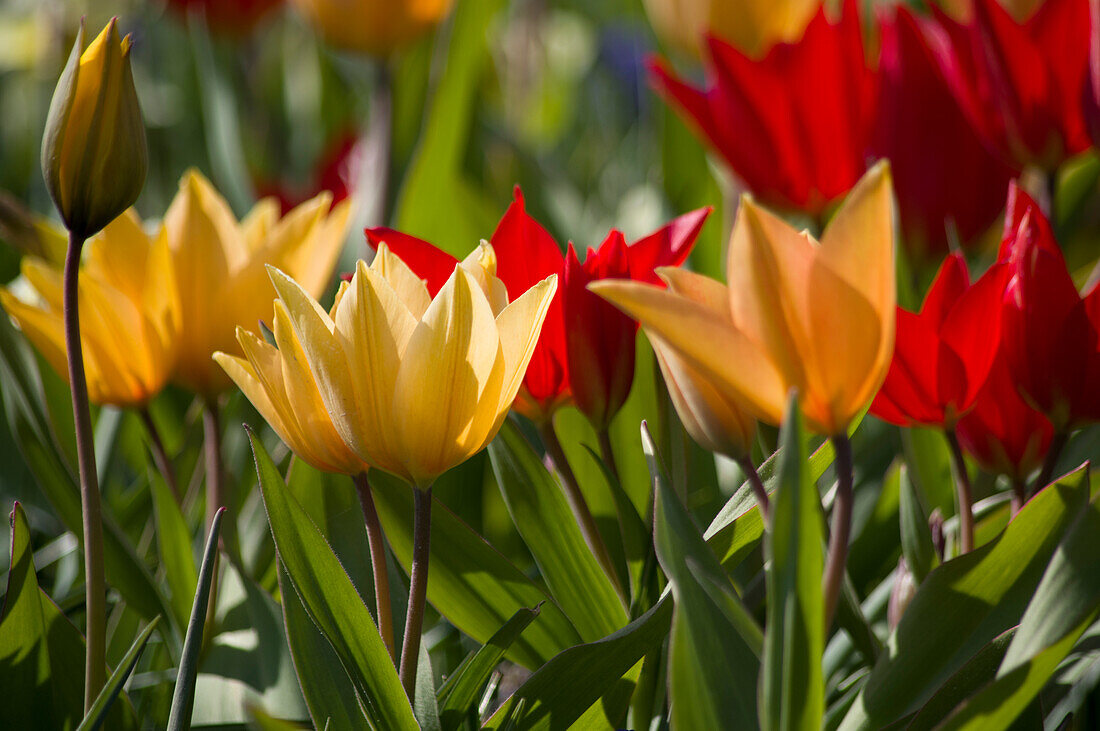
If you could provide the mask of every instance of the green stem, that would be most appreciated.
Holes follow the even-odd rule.
[[[86,653],[84,699],[85,712],[89,710],[105,684],[106,592],[103,559],[103,539],[101,498],[95,461],[93,432],[80,333],[78,291],[80,260],[85,237],[70,233],[63,278],[63,305],[69,381],[72,397],[82,509],[85,563]]]
[[[145,428],[150,444],[150,449],[155,463],[157,467],[179,505],[181,500],[175,473],[158,430],[147,407],[139,409],[139,415]]]
[[[1051,482],[1059,458],[1066,444],[1068,437],[1068,433],[1064,431],[1058,431],[1054,435],[1050,443],[1047,454],[1037,478],[1032,487],[1031,494],[1034,494],[1046,487]]]
[[[430,551],[431,508],[432,502],[431,487],[424,489],[414,488],[414,519],[413,556],[410,579],[409,598],[399,672],[400,680],[409,700],[413,701],[415,697],[415,687],[426,598]]]
[[[833,506],[832,523],[828,547],[828,555],[823,578],[823,597],[825,612],[825,628],[831,627],[834,618],[845,571],[849,546],[853,503],[853,469],[851,443],[845,433],[831,438],[836,456],[835,465],[838,479],[836,497]]]
[[[751,488],[757,501],[760,513],[765,525],[768,525],[770,518],[770,501],[767,491],[755,466],[750,456],[746,455],[736,461],[746,475]]]
[[[969,476],[961,447],[953,430],[947,430],[945,434],[950,448],[954,470],[957,494],[959,523],[959,555],[969,553],[974,547],[974,522],[972,506],[973,500]]]
[[[1014,516],[1021,510],[1027,499],[1027,486],[1024,478],[1017,478],[1012,481],[1011,515]]]
[[[549,457],[561,480],[563,491],[585,540],[589,548],[615,587],[621,597],[625,597],[625,591],[619,580],[618,572],[599,531],[594,518],[580,489],[554,428],[552,418],[548,418],[539,424],[539,432]]]
[[[396,655],[393,639],[393,623],[384,533],[376,509],[367,473],[362,472],[353,477],[364,518],[372,568],[378,628],[385,646],[392,660],[396,663]]]
[[[616,482],[621,486],[622,483],[615,458],[609,431],[606,427],[597,431],[599,445],[601,456],[609,472]]]

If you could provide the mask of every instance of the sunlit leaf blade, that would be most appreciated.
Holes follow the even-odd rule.
[[[250,433],[263,498],[279,558],[306,612],[328,641],[355,685],[369,722],[373,727],[388,729],[417,729],[417,724],[392,662],[369,612],[328,544],[291,494],[260,441]]]
[[[772,527],[765,540],[767,595],[767,629],[764,641],[764,665],[761,677],[761,722],[765,729],[819,729],[824,713],[824,683],[821,660],[824,649],[824,605],[821,582],[824,563],[824,538],[817,490],[807,468],[805,442],[796,398],[792,396],[789,400],[780,439],[780,459],[777,471],[777,486],[772,504]]]
[[[643,448],[649,458],[656,488],[655,505],[655,540],[658,559],[671,584],[675,605],[669,653],[669,682],[673,727],[681,729],[732,727],[751,728],[757,721],[757,687],[763,638],[762,632],[740,601],[720,564],[703,540],[699,530],[669,484],[659,464],[652,438],[643,422],[642,431]]]
[[[512,424],[506,424],[488,449],[498,484],[513,521],[531,552],[554,598],[576,627],[583,640],[592,641],[606,636],[627,624],[627,613],[614,587],[589,549],[561,491],[526,440]]]
[[[190,728],[195,696],[195,689],[211,586],[216,568],[218,539],[220,524],[225,511],[224,507],[217,509],[210,527],[201,567],[199,572],[197,588],[178,669],[169,718],[167,727],[169,731],[185,731]]]
[[[159,622],[159,617],[150,622],[136,638],[109,678],[78,727],[76,731],[94,731],[102,727],[107,719],[107,715],[137,663],[153,631]]]

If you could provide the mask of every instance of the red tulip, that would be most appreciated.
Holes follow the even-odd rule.
[[[898,7],[892,16],[884,13],[879,18],[882,48],[879,66],[879,107],[872,148],[875,155],[890,158],[906,247],[919,255],[937,254],[948,250],[948,230],[953,229],[962,245],[972,242],[989,229],[1003,208],[1003,194],[1011,177],[1018,173],[987,149],[955,99],[937,63],[936,49],[947,44],[945,31],[933,21],[917,18],[908,8]]]
[[[355,159],[357,136],[353,131],[345,131],[328,144],[316,164],[312,184],[305,188],[289,186],[280,181],[258,181],[255,186],[258,197],[274,197],[278,200],[283,216],[304,201],[310,199],[323,191],[330,191],[333,196],[331,204],[333,206],[347,198],[354,187]]]
[[[1090,18],[1089,52],[1088,71],[1082,100],[1084,117],[1088,134],[1092,141],[1093,146],[1100,146],[1100,0],[1089,0]]]
[[[961,254],[952,254],[944,262],[926,297],[920,312],[915,314],[898,307],[895,350],[892,363],[882,387],[871,406],[871,413],[891,423],[906,426],[920,425],[951,429],[960,417],[970,409],[987,377],[1000,341],[1001,302],[1008,273],[1006,264],[996,264],[971,286],[965,260]]]
[[[584,288],[589,281],[606,278],[628,278],[657,284],[654,267],[679,265],[686,259],[710,211],[709,207],[680,216],[655,232],[627,246],[621,233],[613,231],[598,249],[590,249],[584,263],[580,263],[571,244],[566,259],[550,234],[526,212],[523,194],[517,186],[514,201],[503,216],[490,240],[497,254],[497,276],[504,282],[510,297],[517,297],[534,283],[556,272],[561,283],[543,325],[541,336],[513,407],[536,422],[544,422],[560,407],[573,400],[597,427],[605,427],[627,398],[633,378],[636,323]],[[458,260],[426,241],[386,228],[367,228],[366,237],[373,247],[383,241],[420,276],[424,277],[432,294],[438,291],[452,271]],[[582,376],[571,380],[572,372]]]
[[[240,35],[250,32],[267,13],[282,4],[283,0],[169,0],[169,5],[185,16],[191,12],[203,13],[210,28],[217,31]]]
[[[662,61],[651,64],[655,89],[698,129],[747,187],[766,203],[819,215],[830,203],[848,191],[866,170],[866,157],[874,108],[874,76],[866,60],[856,0],[846,0],[840,20],[832,24],[821,8],[798,43],[775,45],[762,60],[754,60],[720,38],[707,38],[709,82],[705,90],[697,89],[680,79]]]
[[[940,54],[941,63],[964,110],[994,149],[1019,165],[1034,165],[1047,170],[1056,169],[1065,159],[1089,147],[1081,105],[1081,96],[1087,72],[1090,18],[1087,0],[1046,0],[1030,19],[1017,22],[996,0],[975,0],[973,16],[968,24],[961,24],[940,11],[936,14],[950,41]]]
[[[1086,422],[1100,420],[1100,293],[1096,286],[1083,298],[1078,293],[1047,219],[1034,201],[1014,184],[1010,187],[1004,235],[998,259],[1008,263],[1011,275],[1005,294],[1004,330],[1007,359],[1020,391],[1028,403],[1045,414],[1059,431],[1068,431]]]

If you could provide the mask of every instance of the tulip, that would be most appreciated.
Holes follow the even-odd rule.
[[[496,273],[496,256],[491,246],[485,243],[456,267],[434,299],[423,281],[384,244],[369,267],[361,260],[330,314],[325,312],[299,283],[275,268],[270,275],[314,376],[324,404],[341,439],[366,463],[397,475],[414,487],[414,552],[399,675],[408,697],[412,699],[425,601],[430,535],[431,485],[439,475],[482,450],[497,433],[519,389],[558,283],[552,274],[512,301]]]
[[[1088,134],[1094,147],[1100,146],[1100,0],[1089,0],[1090,22],[1088,71],[1082,101],[1083,113]]]
[[[381,56],[386,56],[414,42],[441,21],[449,11],[453,0],[292,0],[294,5],[316,29],[326,42],[341,49]]]
[[[996,264],[971,286],[965,258],[956,253],[945,259],[918,314],[897,308],[896,343],[893,359],[882,387],[871,406],[871,413],[889,422],[902,426],[922,426],[952,430],[959,418],[969,411],[985,381],[1000,343],[1001,300],[1007,280],[1007,265]]]
[[[346,130],[329,142],[317,161],[309,183],[303,188],[290,185],[284,180],[259,180],[256,184],[257,194],[263,197],[271,196],[278,200],[282,215],[289,213],[293,208],[325,191],[331,194],[331,205],[335,206],[348,198],[356,185],[357,161],[357,136],[353,130]]]
[[[134,203],[142,190],[147,168],[147,155],[144,126],[130,66],[131,37],[118,40],[117,19],[112,19],[95,40],[85,49],[83,22],[64,71],[57,85],[50,105],[41,152],[41,164],[47,188],[70,232],[82,240],[97,232]]]
[[[234,36],[243,36],[250,32],[270,13],[282,4],[283,0],[169,0],[169,5],[186,17],[189,13],[201,13],[211,29]]]
[[[653,83],[657,91],[706,138],[712,148],[755,195],[770,205],[800,210],[819,217],[834,200],[846,193],[864,173],[874,111],[874,77],[865,54],[856,0],[846,0],[840,20],[831,23],[821,8],[799,42],[776,46],[757,62],[716,35],[707,38],[709,82],[705,89],[697,89],[679,78],[663,63],[652,64]]]
[[[998,259],[1008,264],[1011,275],[1005,295],[1004,322],[1006,357],[1020,392],[1028,404],[1046,414],[1058,432],[1065,433],[1100,418],[1100,385],[1094,375],[1100,371],[1100,292],[1095,286],[1083,297],[1078,293],[1046,217],[1030,197],[1014,184],[1010,187],[1004,234]]]
[[[164,388],[174,366],[180,321],[175,282],[166,239],[146,235],[137,216],[131,210],[110,223],[87,244],[87,252],[79,278],[79,304],[81,312],[81,343],[90,401],[96,404],[141,409]],[[24,302],[10,289],[0,290],[0,301],[25,334],[60,376],[68,378],[67,355],[63,323],[62,272],[59,266],[29,256],[22,261],[22,274],[38,296],[39,303]]]
[[[966,25],[955,21],[939,10],[936,14],[950,44],[940,53],[940,62],[963,109],[993,148],[1018,166],[1029,165],[1051,172],[1070,156],[1090,147],[1080,101],[1087,73],[1090,18],[1087,0],[1046,0],[1030,18],[1020,23],[994,0],[975,0],[973,17]]]
[[[774,424],[780,422],[788,392],[795,389],[808,426],[831,437],[836,453],[838,484],[823,588],[826,625],[831,625],[846,561],[852,509],[852,460],[846,429],[877,392],[886,375],[895,343],[894,229],[889,165],[880,162],[860,180],[826,227],[820,244],[807,232],[800,233],[747,198],[742,200],[730,241],[727,265],[728,286],[683,270],[662,267],[657,273],[669,283],[669,290],[633,282],[606,280],[592,283],[589,288],[638,320],[649,335],[663,341],[719,391],[752,415]]]
[[[991,228],[1004,205],[1003,192],[1012,176],[1019,172],[986,148],[954,97],[938,64],[936,50],[947,43],[943,28],[930,20],[918,18],[910,9],[900,6],[891,14],[883,13],[878,17],[882,48],[878,71],[879,105],[872,143],[874,153],[891,161],[898,202],[899,216],[907,249],[919,258],[947,252],[950,230],[965,247]]]
[[[821,0],[645,0],[644,6],[655,30],[667,42],[698,55],[704,34],[709,33],[724,38],[743,51],[754,56],[764,53],[777,42],[794,42],[801,36],[814,13],[821,5]]]
[[[295,278],[311,296],[319,296],[327,285],[345,237],[351,204],[344,202],[329,211],[330,195],[324,192],[280,218],[276,201],[265,198],[239,224],[224,199],[201,174],[192,170],[183,176],[179,191],[165,215],[163,226],[173,261],[180,293],[181,316],[180,353],[174,380],[210,401],[230,385],[230,380],[211,358],[214,351],[235,351],[237,327],[249,327],[270,314],[271,286],[264,266],[270,264],[281,268]]]

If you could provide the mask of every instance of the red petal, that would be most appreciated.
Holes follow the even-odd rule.
[[[458,263],[457,259],[428,242],[392,229],[383,227],[365,228],[367,240],[370,246],[375,249],[383,242],[414,272],[425,280],[430,294],[433,298],[444,285]]]
[[[945,258],[925,298],[920,314],[934,330],[940,330],[949,313],[961,296],[970,288],[969,273],[965,259],[960,253],[954,253]]]
[[[684,262],[690,253],[707,218],[713,210],[711,206],[685,214],[675,219],[656,231],[636,241],[627,248],[630,278],[653,284],[659,284],[660,280],[652,271],[658,266],[678,266]]]

